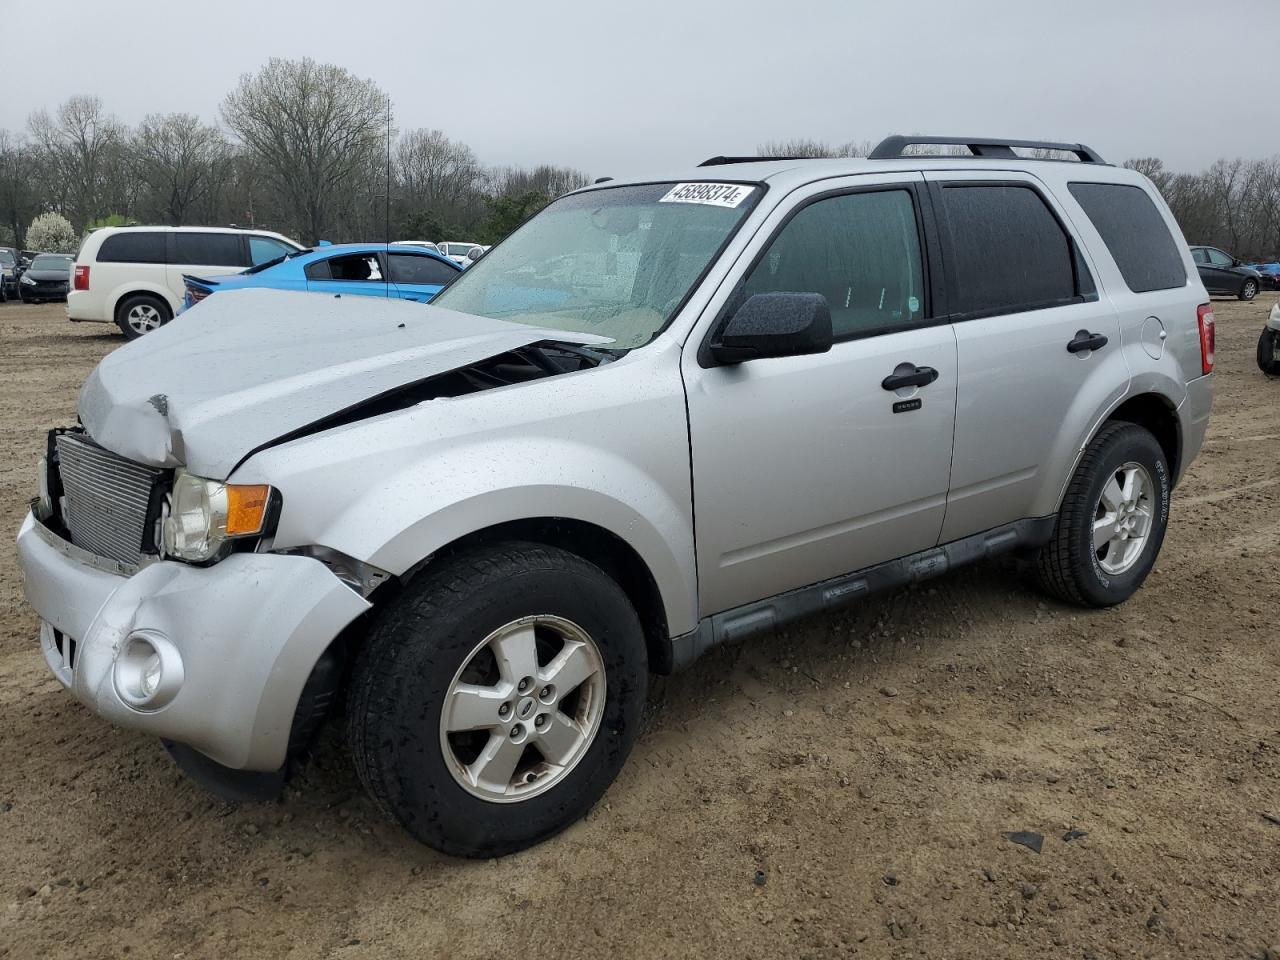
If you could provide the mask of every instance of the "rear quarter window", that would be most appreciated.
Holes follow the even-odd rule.
[[[1133,292],[1138,293],[1183,287],[1187,281],[1184,265],[1178,248],[1163,218],[1144,189],[1136,186],[1117,184],[1074,182],[1069,184],[1069,190],[1085,212],[1102,238],[1116,263],[1127,286]]]
[[[166,247],[166,234],[158,232],[132,232],[114,234],[104,239],[96,258],[98,262],[140,263],[149,264],[163,264],[167,262]]]

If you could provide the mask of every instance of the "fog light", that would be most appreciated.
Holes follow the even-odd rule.
[[[160,634],[150,631],[138,631],[129,636],[116,659],[113,676],[116,692],[127,704],[137,709],[154,710],[167,705],[176,695],[184,680],[184,670],[180,654],[174,645]]]

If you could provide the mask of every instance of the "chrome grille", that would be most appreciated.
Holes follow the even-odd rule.
[[[94,554],[129,564],[137,564],[141,557],[152,492],[164,471],[132,462],[104,449],[82,435],[62,433],[56,439],[60,476],[65,497],[65,514],[63,518],[73,544]]]

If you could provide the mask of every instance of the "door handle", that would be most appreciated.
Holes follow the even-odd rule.
[[[892,374],[883,379],[881,385],[887,392],[910,386],[923,387],[937,379],[939,375],[937,370],[928,366],[914,366],[910,372],[898,374]]]
[[[1093,333],[1081,329],[1067,345],[1068,352],[1073,353],[1098,350],[1108,344],[1108,339],[1105,335]]]

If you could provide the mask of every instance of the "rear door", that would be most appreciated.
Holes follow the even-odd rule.
[[[394,289],[385,274],[385,268],[380,252],[369,252],[341,253],[306,265],[307,290],[337,294],[386,297],[394,294]]]
[[[206,232],[178,230],[170,233],[170,255],[166,274],[167,286],[179,302],[185,295],[183,274],[210,278],[239,272],[249,266],[244,237],[238,233]]]
[[[946,266],[948,299],[956,337],[959,374],[952,469],[941,541],[948,542],[1016,520],[1053,511],[1040,503],[1043,490],[1053,499],[1065,478],[1058,475],[1061,447],[1075,441],[1070,424],[1122,397],[1129,380],[1116,313],[1110,301],[1100,300],[1089,264],[1063,210],[1035,177],[1012,171],[952,171],[926,174],[938,219]]]
[[[700,609],[702,617],[934,546],[942,523],[950,462],[956,383],[956,349],[951,326],[938,319],[930,295],[931,262],[924,242],[927,211],[920,174],[885,175],[875,187],[864,187],[865,178],[827,181],[804,188],[770,216],[746,254],[741,279],[710,303],[715,319],[685,347],[682,364],[686,387],[693,468]],[[830,305],[836,344],[820,355],[761,359],[728,366],[712,366],[699,348],[747,296],[771,292],[821,293]],[[935,374],[925,386],[885,387],[885,378],[912,368],[927,368]]]
[[[403,299],[426,303],[460,272],[452,262],[423,253],[394,251],[388,253],[389,274],[395,288],[396,295]]]

